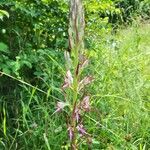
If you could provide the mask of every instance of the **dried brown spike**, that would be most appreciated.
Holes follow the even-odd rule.
[[[81,50],[84,46],[83,37],[84,39],[84,31],[85,25],[84,16],[84,12],[82,2],[82,0],[71,0],[70,3],[70,12],[69,27],[68,31],[69,35],[69,43],[70,49],[74,49],[77,44]]]

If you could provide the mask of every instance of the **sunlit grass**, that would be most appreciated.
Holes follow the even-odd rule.
[[[96,148],[103,147],[104,149],[109,147],[114,147],[114,149],[137,149],[145,145],[146,148],[150,147],[149,142],[150,130],[150,120],[149,122],[150,112],[150,73],[149,69],[150,61],[150,24],[139,24],[133,26],[129,28],[119,30],[116,35],[112,36],[111,35],[107,36],[107,40],[102,42],[99,49],[97,45],[96,55],[93,59],[93,64],[91,65],[91,69],[94,70],[96,81],[92,88],[93,92],[97,94],[93,96],[92,104],[93,102],[93,107],[96,107],[101,113],[99,117],[97,115],[97,120],[100,119],[100,123],[104,125],[106,128],[101,127],[99,128],[95,127],[92,131],[96,130],[95,134],[97,143]],[[96,118],[94,114],[92,118]]]

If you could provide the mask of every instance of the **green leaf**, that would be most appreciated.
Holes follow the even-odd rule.
[[[2,68],[2,71],[8,74],[12,73],[11,72],[9,68]]]
[[[4,10],[0,10],[0,19],[3,20],[3,16],[7,16],[9,19],[9,13],[8,12]]]
[[[3,52],[8,53],[9,51],[8,52],[8,47],[5,43],[1,42],[0,43],[0,52]]]
[[[32,64],[28,61],[24,61],[26,60],[22,61],[22,64],[24,64],[31,69],[32,68]]]

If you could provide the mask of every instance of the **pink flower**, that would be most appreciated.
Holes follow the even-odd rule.
[[[83,89],[84,86],[91,83],[93,81],[93,77],[91,76],[87,76],[82,80],[80,81],[79,86],[79,90],[78,88],[79,92],[82,88]]]
[[[69,126],[68,129],[69,134],[69,138],[72,142],[73,136],[73,130],[71,126]]]
[[[69,69],[66,74],[65,81],[63,85],[63,89],[68,88],[66,87],[71,87],[71,85],[73,82],[72,74],[71,73]]]
[[[61,111],[64,107],[68,105],[68,103],[62,102],[57,102],[56,108],[56,112],[57,112]]]
[[[81,134],[82,135],[87,134],[82,124],[80,124],[76,127],[77,129]]]
[[[82,101],[81,103],[81,107],[86,111],[89,111],[90,109],[90,96],[85,96]]]
[[[76,108],[75,111],[75,118],[78,123],[80,118],[80,113],[78,108]]]

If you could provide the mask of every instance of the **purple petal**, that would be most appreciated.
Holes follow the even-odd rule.
[[[72,74],[71,73],[69,69],[66,74],[65,81],[62,87],[65,88],[70,87],[73,82]]]
[[[93,77],[91,76],[87,76],[82,80],[80,81],[79,86],[79,91],[86,85],[91,83],[93,81]]]
[[[90,96],[85,96],[82,101],[81,103],[81,107],[86,111],[89,111],[90,109]]]
[[[80,113],[78,108],[76,108],[75,111],[75,118],[78,123],[80,118]]]
[[[73,138],[73,130],[71,126],[69,128],[68,126],[69,138],[71,142]]]
[[[66,82],[65,82],[62,87],[64,89],[70,86],[69,85],[67,82]]]
[[[79,124],[77,127],[77,129],[81,134],[82,135],[86,134],[86,132],[82,124]]]

